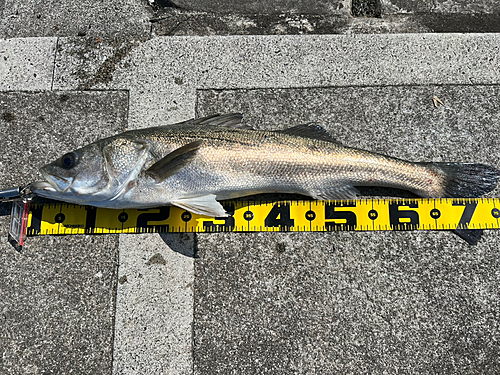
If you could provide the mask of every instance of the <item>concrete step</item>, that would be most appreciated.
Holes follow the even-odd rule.
[[[142,39],[157,35],[225,35],[320,34],[452,32],[500,32],[500,5],[496,0],[468,1],[425,1],[403,0],[382,1],[378,0],[326,1],[291,2],[287,0],[271,1],[200,1],[178,0],[173,2],[164,0],[156,1],[139,1],[135,0],[96,2],[91,0],[52,2],[49,7],[41,0],[26,2],[12,1],[0,2],[0,37],[91,36],[95,38],[131,38]]]
[[[489,231],[475,249],[448,232],[253,234],[150,235],[51,237],[30,238],[20,254],[7,242],[8,207],[0,204],[0,329],[1,373],[39,374],[55,372],[132,374],[165,373],[330,373],[469,372],[496,373],[499,369],[499,293],[497,232]],[[279,129],[311,121],[325,127],[342,143],[412,160],[481,162],[500,167],[498,147],[500,34],[387,34],[383,35],[327,35],[164,37],[125,40],[88,37],[19,38],[0,41],[0,147],[0,190],[35,179],[37,167],[65,152],[121,130],[166,124],[216,112],[242,111],[246,122],[260,129]],[[431,97],[438,96],[445,105],[435,108]]]

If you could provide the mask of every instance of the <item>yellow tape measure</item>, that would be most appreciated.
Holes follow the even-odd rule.
[[[446,230],[459,228],[470,229],[500,229],[500,198],[454,199],[441,199],[369,199],[330,201],[293,201],[271,202],[247,201],[228,201],[222,202],[225,208],[231,215],[225,218],[215,218],[194,214],[174,206],[168,206],[151,209],[132,209],[120,210],[108,209],[62,203],[50,204],[32,204],[29,209],[27,236],[59,234],[98,234],[115,233],[178,232],[260,232],[293,231],[303,232],[318,231],[346,231],[423,230]]]

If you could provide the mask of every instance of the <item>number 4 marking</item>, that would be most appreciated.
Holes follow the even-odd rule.
[[[265,227],[279,227],[283,230],[294,226],[294,219],[290,219],[290,204],[275,204],[265,219]]]

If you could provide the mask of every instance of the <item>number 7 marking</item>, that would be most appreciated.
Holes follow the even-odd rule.
[[[465,208],[459,222],[456,228],[467,229],[469,225],[476,208],[478,204],[478,202],[474,202],[468,201],[470,202],[462,201],[455,201],[451,204],[454,206],[465,206]]]

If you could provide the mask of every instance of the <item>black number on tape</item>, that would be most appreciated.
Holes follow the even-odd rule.
[[[231,216],[216,218],[216,219],[225,221],[221,224],[211,221],[207,221],[203,223],[203,227],[206,232],[215,232],[232,231],[235,226],[235,220],[233,216],[235,209],[234,205],[223,205],[225,211]]]
[[[181,219],[185,222],[189,222],[192,218],[192,214],[188,211],[186,211],[181,214]]]
[[[334,202],[325,204],[325,220],[339,220],[346,221],[340,223],[333,221],[329,222],[325,222],[325,226],[327,230],[355,230],[357,223],[357,218],[355,213],[351,211],[337,211],[336,208],[341,207],[356,207],[356,203],[352,202]]]
[[[40,206],[36,207],[30,207],[30,211],[32,212],[31,225],[27,229],[27,234],[30,235],[35,235],[40,234],[41,230],[42,214],[43,210],[43,206]]]
[[[310,210],[306,212],[305,217],[308,221],[313,221],[316,217],[316,213],[314,211]]]
[[[373,209],[368,212],[368,217],[372,220],[376,220],[378,217],[378,212],[375,210]]]
[[[419,216],[418,212],[411,210],[404,209],[400,211],[400,208],[418,208],[418,202],[391,202],[389,205],[389,211],[390,225],[392,229],[399,230],[413,230],[418,228],[419,224]]]
[[[126,212],[121,212],[118,216],[118,220],[122,223],[123,223],[127,221],[129,216],[128,215]]]
[[[465,206],[465,208],[463,212],[459,222],[456,228],[467,229],[469,225],[478,203],[476,202],[461,200],[454,200],[452,204],[454,206]]]
[[[437,219],[440,218],[441,214],[440,210],[439,210],[435,208],[430,211],[430,215],[433,219]]]
[[[55,218],[55,222],[58,223],[62,223],[64,222],[66,217],[65,216],[63,213],[60,213],[56,214]]]
[[[265,227],[280,227],[280,231],[281,230],[285,231],[294,226],[294,219],[290,219],[290,204],[281,204],[279,203],[274,205],[270,212],[265,219]]]
[[[85,210],[87,211],[85,228],[85,232],[86,234],[90,234],[94,233],[96,224],[96,220],[97,208],[92,206],[85,206]]]
[[[168,219],[170,215],[170,206],[165,206],[154,209],[160,212],[149,212],[138,215],[137,220],[137,227],[145,229],[148,232],[152,230],[153,228],[161,232],[168,232],[170,226],[166,225],[150,225],[149,222],[152,221],[163,221]],[[148,211],[148,209],[140,209],[137,211]]]

